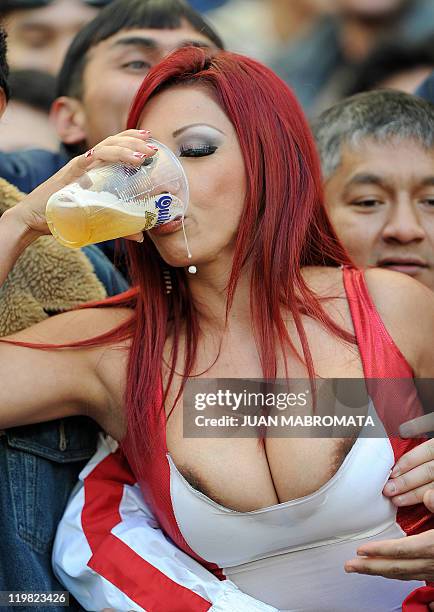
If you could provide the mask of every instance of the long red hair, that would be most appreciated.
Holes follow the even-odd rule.
[[[303,314],[318,320],[333,333],[348,341],[353,337],[341,329],[327,316],[319,300],[305,283],[300,269],[307,265],[338,265],[350,263],[331,226],[322,203],[321,175],[319,161],[311,133],[300,106],[291,91],[270,69],[249,58],[226,52],[215,52],[191,47],[176,51],[149,72],[136,96],[128,118],[128,128],[138,128],[143,110],[148,100],[164,89],[179,85],[201,85],[211,91],[233,124],[238,137],[245,165],[247,190],[244,211],[238,231],[232,269],[227,290],[227,314],[230,309],[239,278],[248,263],[251,272],[251,319],[265,379],[276,378],[278,350],[285,355],[294,348],[284,322],[282,308],[291,311],[304,351],[301,356],[311,377],[315,373],[302,321]],[[184,380],[193,372],[200,333],[198,317],[184,268],[171,268],[173,292],[167,297],[163,279],[164,262],[150,239],[145,237],[144,244],[127,243],[131,280],[137,291],[110,300],[107,305],[130,305],[135,310],[131,320],[114,332],[131,338],[125,402],[128,425],[129,456],[139,458],[150,442],[147,412],[159,394],[164,345],[169,334],[173,342],[168,389],[171,384],[178,356],[181,326],[186,332]],[[107,334],[101,340],[107,341],[114,336]]]
[[[282,316],[282,307],[286,307],[292,314],[303,348],[303,357],[310,375],[315,374],[301,318],[303,312],[320,321],[333,333],[351,340],[325,313],[319,301],[308,288],[301,272],[302,265],[348,265],[349,260],[329,221],[322,203],[320,164],[311,133],[301,108],[291,91],[270,69],[249,58],[226,52],[216,52],[195,48],[184,48],[173,53],[147,75],[133,102],[127,124],[127,128],[138,128],[146,102],[164,89],[179,85],[203,85],[213,94],[235,128],[245,164],[247,190],[243,214],[238,231],[232,268],[227,291],[227,312],[229,312],[239,278],[248,263],[251,270],[251,308],[254,333],[265,379],[276,378],[278,348],[285,354],[293,347]],[[177,360],[181,325],[186,331],[184,381],[193,371],[200,332],[198,318],[184,269],[171,269],[174,291],[167,297],[163,281],[163,269],[166,265],[149,238],[142,245],[128,244],[132,282],[139,287],[128,374],[126,404],[130,440],[137,455],[149,439],[146,414],[150,401],[157,396],[165,340],[171,334],[173,348],[168,387],[171,383]]]

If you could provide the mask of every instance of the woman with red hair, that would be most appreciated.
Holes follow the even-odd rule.
[[[107,443],[83,474],[79,513],[65,525],[56,549],[56,569],[82,604],[92,609],[115,604],[91,589],[87,569],[129,596],[127,609],[165,611],[218,609],[342,610],[396,610],[420,581],[402,581],[345,573],[344,564],[358,546],[373,540],[396,538],[428,528],[431,518],[420,505],[398,511],[381,493],[395,460],[418,443],[391,436],[392,425],[419,415],[418,401],[406,402],[402,415],[387,413],[388,397],[369,385],[369,414],[383,429],[384,437],[310,438],[215,438],[183,437],[183,393],[190,379],[391,379],[434,376],[434,331],[434,299],[430,291],[405,276],[380,270],[356,271],[333,232],[323,207],[319,163],[310,132],[298,103],[288,89],[270,70],[250,59],[228,53],[189,48],[175,52],[147,75],[131,109],[127,132],[104,141],[29,196],[0,222],[4,276],[26,244],[47,230],[42,211],[46,196],[93,165],[114,160],[139,163],[152,152],[147,148],[145,129],[179,155],[190,184],[190,201],[184,224],[192,257],[186,249],[181,219],[149,231],[139,244],[129,243],[130,270],[135,290],[103,304],[54,317],[1,343],[0,427],[5,427],[75,414],[90,414],[121,446],[112,452]],[[153,564],[140,555],[140,513],[137,509],[138,485],[147,502],[154,531],[160,526],[162,539],[154,539]],[[242,597],[225,606],[216,604],[218,581],[228,584],[222,597]],[[122,516],[135,511],[136,526],[122,539]],[[202,586],[208,574],[215,580],[209,589]],[[85,563],[76,547],[87,546]],[[166,543],[175,551],[169,559]]]

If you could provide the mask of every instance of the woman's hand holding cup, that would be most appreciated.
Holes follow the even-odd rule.
[[[49,179],[34,190],[10,211],[10,215],[14,216],[15,222],[20,224],[28,237],[35,239],[42,235],[50,234],[45,215],[46,204],[52,194],[78,179],[87,171],[97,167],[113,163],[122,163],[139,167],[145,159],[153,156],[157,151],[156,147],[145,142],[150,138],[150,131],[131,129],[107,138],[86,153],[75,158]],[[144,239],[141,231],[140,233],[125,237],[140,242]]]

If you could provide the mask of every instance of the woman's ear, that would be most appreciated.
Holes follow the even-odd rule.
[[[63,96],[56,99],[53,104],[50,111],[50,120],[54,125],[57,133],[62,143],[70,145],[77,145],[86,142],[87,137],[86,130],[86,122],[85,115],[82,103],[77,98]]]

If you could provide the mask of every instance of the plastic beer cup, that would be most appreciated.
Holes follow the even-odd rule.
[[[46,209],[46,218],[50,231],[59,242],[67,247],[76,248],[141,232],[183,217],[188,205],[189,195],[188,182],[181,164],[172,151],[160,142],[150,139],[150,143],[158,146],[158,151],[154,156],[147,158],[139,168],[120,163],[112,164],[89,170],[79,180],[64,187],[49,198]]]

